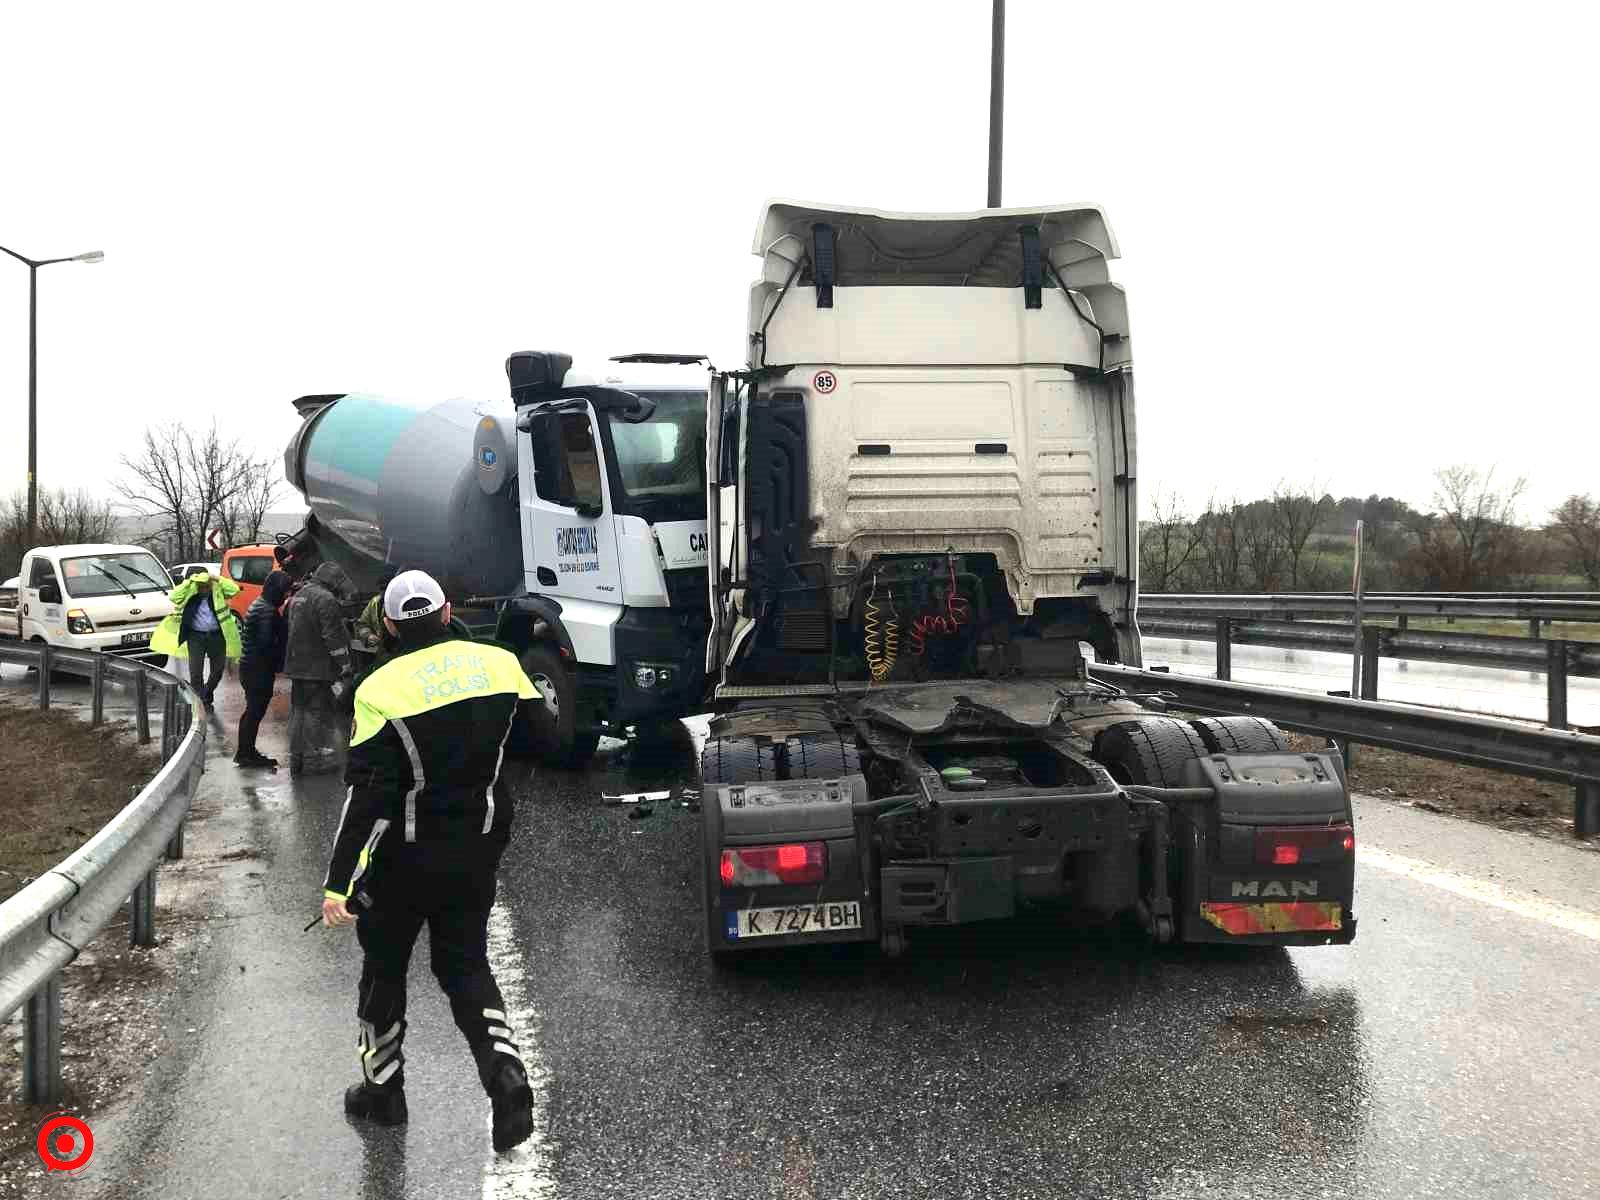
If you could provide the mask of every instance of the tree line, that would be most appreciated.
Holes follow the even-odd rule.
[[[176,422],[145,429],[137,449],[121,458],[122,475],[115,482],[118,500],[99,499],[83,489],[40,489],[38,496],[36,545],[107,542],[141,545],[153,551],[163,563],[210,560],[220,556],[205,545],[208,532],[218,528],[228,546],[251,544],[261,539],[266,516],[281,493],[275,457],[251,453],[238,439],[225,440],[214,425],[198,431]],[[0,501],[0,581],[15,575],[29,546],[26,491],[18,491]]]
[[[1212,499],[1200,512],[1191,514],[1176,496],[1158,494],[1140,528],[1140,588],[1147,593],[1231,593],[1350,590],[1356,521],[1363,521],[1363,576],[1369,590],[1471,591],[1476,590],[1600,590],[1600,504],[1590,495],[1571,494],[1540,522],[1526,523],[1518,518],[1525,480],[1497,484],[1493,471],[1452,465],[1436,472],[1432,507],[1425,512],[1393,497],[1335,497],[1319,488],[1280,484],[1269,497],[1249,501]]]

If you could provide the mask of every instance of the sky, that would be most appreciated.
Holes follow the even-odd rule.
[[[984,205],[987,155],[989,0],[583,4],[9,5],[0,10],[0,243],[37,259],[103,249],[106,261],[40,270],[39,482],[115,496],[120,460],[150,423],[207,423],[277,456],[297,423],[289,401],[304,393],[361,390],[413,396],[504,396],[504,356],[517,349],[565,349],[585,359],[640,349],[703,352],[740,366],[754,222],[768,197],[918,211],[965,211]],[[1142,508],[1159,495],[1187,503],[1264,495],[1280,484],[1430,504],[1435,469],[1459,462],[1527,482],[1520,515],[1537,522],[1569,492],[1599,493],[1597,387],[1588,359],[1600,306],[1600,210],[1596,190],[1597,8],[1576,3],[1098,3],[1010,0],[1003,198],[1009,204],[1103,204],[1125,256],[1111,268],[1128,290],[1136,367]],[[0,256],[0,491],[26,484],[27,270]]]

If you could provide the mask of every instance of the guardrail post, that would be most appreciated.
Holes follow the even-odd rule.
[[[149,714],[148,682],[146,673],[140,669],[135,676],[135,702],[138,740],[142,745],[151,741]]]
[[[1548,717],[1547,724],[1551,729],[1568,729],[1567,701],[1568,695],[1567,681],[1568,642],[1554,640],[1547,643],[1547,695]]]
[[[130,945],[148,948],[155,946],[154,914],[156,895],[156,872],[153,866],[130,896],[131,924]]]
[[[1585,780],[1575,784],[1574,831],[1576,836],[1585,837],[1600,833],[1600,782]]]
[[[1408,614],[1399,614],[1397,618],[1397,630],[1404,633],[1408,627]]]
[[[50,706],[50,682],[54,653],[54,647],[46,643],[40,646],[40,655],[38,669],[38,707],[41,711],[48,710]]]
[[[1361,632],[1361,676],[1360,699],[1374,701],[1378,700],[1378,684],[1381,629],[1377,626],[1365,626]]]
[[[1537,639],[1541,637],[1541,619],[1538,617],[1533,617],[1529,619],[1529,636],[1533,639]]]
[[[1216,679],[1224,681],[1231,680],[1232,621],[1226,617],[1218,617],[1216,621]]]
[[[102,652],[97,651],[94,655],[92,666],[91,683],[92,726],[98,726],[103,723],[104,715],[105,658]]]
[[[23,1018],[23,1051],[22,1102],[31,1104],[59,1103],[62,1093],[61,1066],[61,986],[59,973],[51,976],[25,1003]]]

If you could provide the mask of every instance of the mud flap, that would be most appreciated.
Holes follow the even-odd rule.
[[[1343,944],[1353,940],[1354,837],[1348,792],[1333,755],[1284,753],[1245,755],[1214,754],[1187,764],[1185,786],[1212,789],[1215,801],[1175,806],[1173,831],[1178,936],[1181,941],[1281,945]]]

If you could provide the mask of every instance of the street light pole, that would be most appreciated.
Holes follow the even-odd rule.
[[[996,208],[1001,207],[1002,156],[1004,91],[1004,50],[1005,0],[993,0],[992,15],[990,113],[987,207]]]
[[[103,251],[92,251],[77,255],[43,260],[34,260],[1,245],[0,250],[27,265],[29,269],[29,342],[28,427],[28,535],[25,549],[32,549],[37,539],[37,399],[37,270],[43,266],[72,261],[93,263],[103,261]]]

